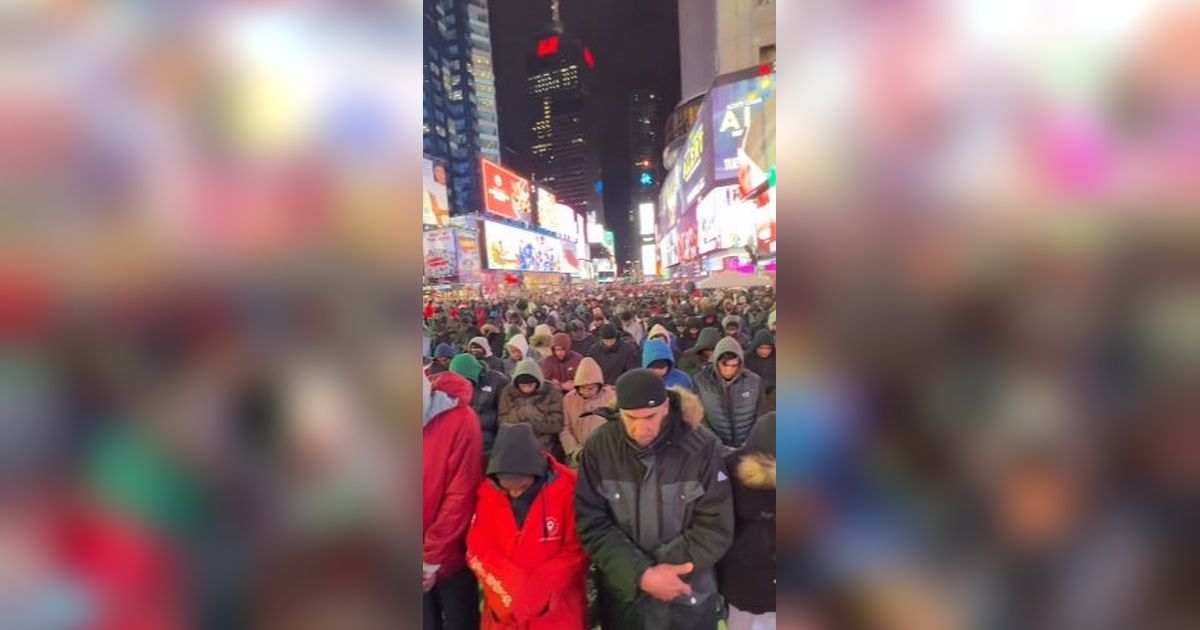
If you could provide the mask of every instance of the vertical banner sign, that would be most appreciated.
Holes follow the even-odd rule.
[[[446,280],[455,276],[457,272],[456,242],[453,229],[437,229],[424,232],[424,266],[426,278],[440,280]]]
[[[447,226],[449,217],[447,175],[445,165],[439,161],[427,158],[423,160],[423,225]]]
[[[477,233],[472,230],[457,230],[458,269],[459,281],[463,283],[475,283],[480,281],[481,264]]]

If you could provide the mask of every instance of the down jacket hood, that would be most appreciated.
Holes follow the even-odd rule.
[[[529,345],[524,335],[519,333],[518,333],[507,342],[506,347],[515,347],[520,350],[523,358],[529,357]]]
[[[548,348],[552,345],[554,334],[549,326],[545,324],[540,324],[535,327],[533,335],[529,340],[530,345],[536,348],[544,347]]]
[[[471,339],[468,344],[468,350],[471,345],[476,345],[484,349],[484,357],[489,357],[493,356],[489,342],[485,337],[479,336]]]
[[[543,373],[539,364],[531,358],[526,358],[518,362],[514,369],[512,376],[512,381],[514,384],[519,376],[526,375],[531,375],[537,379],[538,388],[540,389],[545,380]]]
[[[521,474],[540,478],[546,473],[547,461],[541,452],[541,448],[531,425],[527,423],[518,423],[500,427],[487,468],[486,475],[492,477],[502,474]]]
[[[604,376],[601,368],[597,362],[591,357],[584,357],[577,368],[574,380],[574,383],[577,387],[590,384],[604,384]]]
[[[655,324],[650,330],[646,338],[653,338],[657,336],[661,336],[669,338],[672,334],[661,324]]]
[[[642,367],[647,368],[655,361],[664,360],[669,362],[672,369],[675,364],[674,354],[670,348],[664,341],[657,339],[646,340],[646,342],[643,347],[642,358]]]

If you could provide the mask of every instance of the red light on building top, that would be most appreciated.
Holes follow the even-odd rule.
[[[537,54],[540,57],[544,57],[556,54],[558,53],[559,37],[555,35],[543,39],[538,43]]]
[[[758,68],[757,76],[762,76],[770,74],[773,72],[773,64],[761,64]]]
[[[584,59],[589,68],[594,68],[594,58],[590,50],[585,47],[583,53]]]

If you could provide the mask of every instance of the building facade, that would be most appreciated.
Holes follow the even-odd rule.
[[[425,0],[423,4],[423,118],[423,150],[426,155],[443,161],[447,164],[450,211],[456,215],[480,211],[482,191],[479,162],[482,157],[500,163],[500,148],[488,10],[488,0]]]
[[[630,205],[627,214],[630,238],[626,239],[626,249],[623,253],[624,260],[643,261],[643,247],[654,244],[653,217],[665,171],[662,164],[663,148],[663,134],[666,110],[669,106],[654,91],[638,91],[628,97],[628,130],[631,162]],[[642,214],[646,203],[652,204],[648,231],[644,229]],[[653,263],[649,262],[649,272],[653,274]],[[648,265],[642,264],[644,270]]]
[[[527,56],[528,74],[527,86],[529,96],[534,102],[534,117],[531,122],[532,138],[532,176],[538,185],[552,190],[560,201],[584,216],[593,212],[598,222],[605,223],[602,195],[601,170],[591,92],[591,80],[596,61],[591,52],[580,39],[566,32],[558,18],[557,3],[552,4],[552,23],[550,29],[540,36],[533,51]]]

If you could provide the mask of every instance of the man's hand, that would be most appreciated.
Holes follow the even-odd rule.
[[[436,572],[431,573],[423,573],[423,579],[422,584],[423,592],[428,592],[432,589],[436,582]]]
[[[663,601],[670,601],[682,595],[690,595],[692,591],[691,586],[682,581],[679,576],[691,573],[694,567],[692,563],[686,563],[681,565],[667,564],[660,564],[649,568],[642,575],[639,582],[639,588],[656,599]]]

